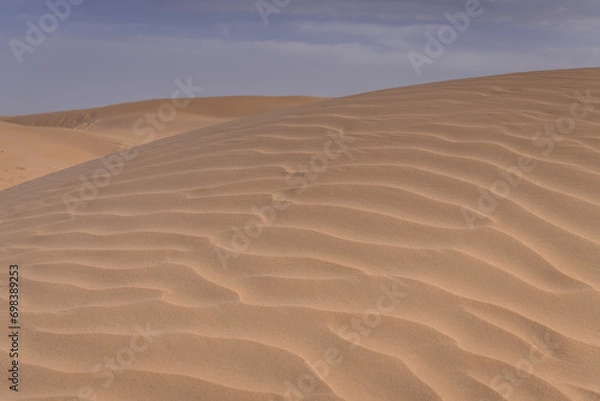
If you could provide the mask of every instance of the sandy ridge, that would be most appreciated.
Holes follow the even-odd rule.
[[[140,153],[92,199],[70,215],[63,202],[64,194],[79,191],[79,175],[90,175],[100,164],[95,160],[2,191],[0,260],[22,265],[26,302],[24,377],[31,378],[21,399],[67,399],[89,385],[101,400],[217,399],[222,400],[553,400],[584,401],[600,399],[597,374],[600,370],[600,235],[599,169],[600,85],[598,69],[519,74],[439,83],[363,94],[255,116],[158,140],[135,149]],[[584,119],[547,154],[530,138],[566,113],[578,92],[590,90],[597,100]],[[90,371],[96,364],[117,355],[146,324],[156,332],[150,343],[106,388]],[[538,164],[514,185],[500,172],[517,165],[521,157],[529,157]],[[481,197],[504,178],[511,191],[491,208],[482,208]],[[469,225],[468,212],[478,216]]]

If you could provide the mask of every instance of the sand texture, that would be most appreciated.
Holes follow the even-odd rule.
[[[20,265],[22,340],[20,400],[76,400],[78,394],[93,394],[98,401],[287,401],[291,400],[332,401],[600,401],[600,69],[584,69],[514,74],[398,88],[283,108],[231,116],[224,104],[210,112],[218,124],[150,142],[103,160],[94,160],[0,191],[0,263]],[[15,119],[2,122],[3,142],[9,125],[38,140],[70,142],[65,126],[82,133],[76,151],[51,155],[69,165],[92,156],[96,140],[120,141],[122,125],[106,116],[82,129],[80,115],[67,122],[39,116],[40,128]],[[186,114],[172,130],[182,132],[198,122]],[[1,342],[0,367],[8,366],[8,342]],[[128,112],[116,106],[103,111],[115,117]],[[3,384],[0,399],[13,397]]]

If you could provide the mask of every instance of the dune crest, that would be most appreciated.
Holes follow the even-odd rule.
[[[0,190],[13,186],[32,179],[119,151],[123,147],[129,148],[147,142],[148,135],[137,135],[151,125],[148,121],[144,124],[135,125],[141,119],[145,121],[148,115],[158,114],[161,106],[171,104],[171,99],[158,99],[147,101],[128,103],[98,108],[8,117],[0,117]],[[150,141],[205,127],[237,119],[323,100],[319,98],[298,96],[274,97],[252,96],[232,96],[186,99],[180,100],[185,106],[177,110],[173,118],[166,121],[153,122],[158,128],[153,129]]]
[[[101,163],[94,160],[0,192],[0,259],[4,265],[19,263],[23,286],[22,400],[71,400],[79,394],[96,395],[100,401],[239,400],[381,401],[450,400],[588,401],[600,399],[600,79],[599,68],[515,74],[431,84],[367,93],[254,116],[162,139],[135,148],[136,153],[111,180],[86,199],[80,176],[92,178]],[[65,194],[80,200],[75,210],[65,208]],[[2,367],[9,359],[2,351]]]

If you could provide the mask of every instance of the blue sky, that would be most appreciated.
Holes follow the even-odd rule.
[[[137,100],[169,97],[175,87],[174,80],[191,78],[195,85],[204,87],[203,96],[241,95],[295,95],[340,96],[387,88],[451,79],[521,71],[599,66],[600,57],[600,0],[480,0],[476,17],[469,17],[468,27],[461,32],[454,27],[455,37],[448,36],[440,54],[420,66],[418,74],[409,57],[411,53],[426,56],[427,32],[435,38],[450,24],[445,14],[467,13],[468,4],[474,8],[476,0],[317,0],[262,0],[272,12],[266,26],[253,0],[171,1],[143,0],[73,0],[64,20],[53,18],[45,0],[0,0],[0,78],[1,82],[0,115],[9,115],[92,107]],[[26,36],[31,24],[40,29],[40,18],[48,24],[44,42],[31,45]],[[69,0],[48,0],[53,4]],[[21,53],[16,57],[15,45]]]

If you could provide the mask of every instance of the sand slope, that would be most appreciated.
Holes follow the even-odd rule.
[[[0,121],[0,189],[4,189],[41,176],[69,167],[118,151],[120,144],[116,139],[112,139],[90,132],[67,129],[56,127],[31,127]]]
[[[123,147],[130,147],[142,144],[148,136],[136,135],[136,122],[140,119],[145,119],[148,113],[158,115],[161,106],[172,103],[170,99],[153,100],[121,104],[107,107],[11,117],[0,117],[0,189],[4,189],[20,183],[118,151]],[[150,140],[154,140],[248,116],[296,106],[321,100],[320,98],[293,96],[283,97],[236,96],[189,99],[189,104],[177,110],[175,115],[166,122],[157,117],[157,129],[150,122],[139,126],[140,131],[152,127],[154,132]]]
[[[406,401],[427,400],[600,400],[600,69],[587,69],[510,75],[401,88],[326,101],[182,134],[141,146],[112,181],[69,214],[63,203],[64,194],[78,198],[81,174],[88,178],[103,165],[95,160],[0,192],[1,263],[21,265],[23,314],[22,400],[70,400],[84,390],[104,401],[233,400]],[[596,101],[572,108],[580,118],[571,132],[553,140],[534,134],[571,111],[576,92],[589,91]],[[515,179],[514,166],[531,164],[537,167]],[[488,198],[491,186],[500,192],[509,187],[505,198]],[[7,345],[2,341],[1,366],[8,366]],[[147,338],[138,335],[140,325],[154,332]],[[514,185],[502,183],[507,170]]]

